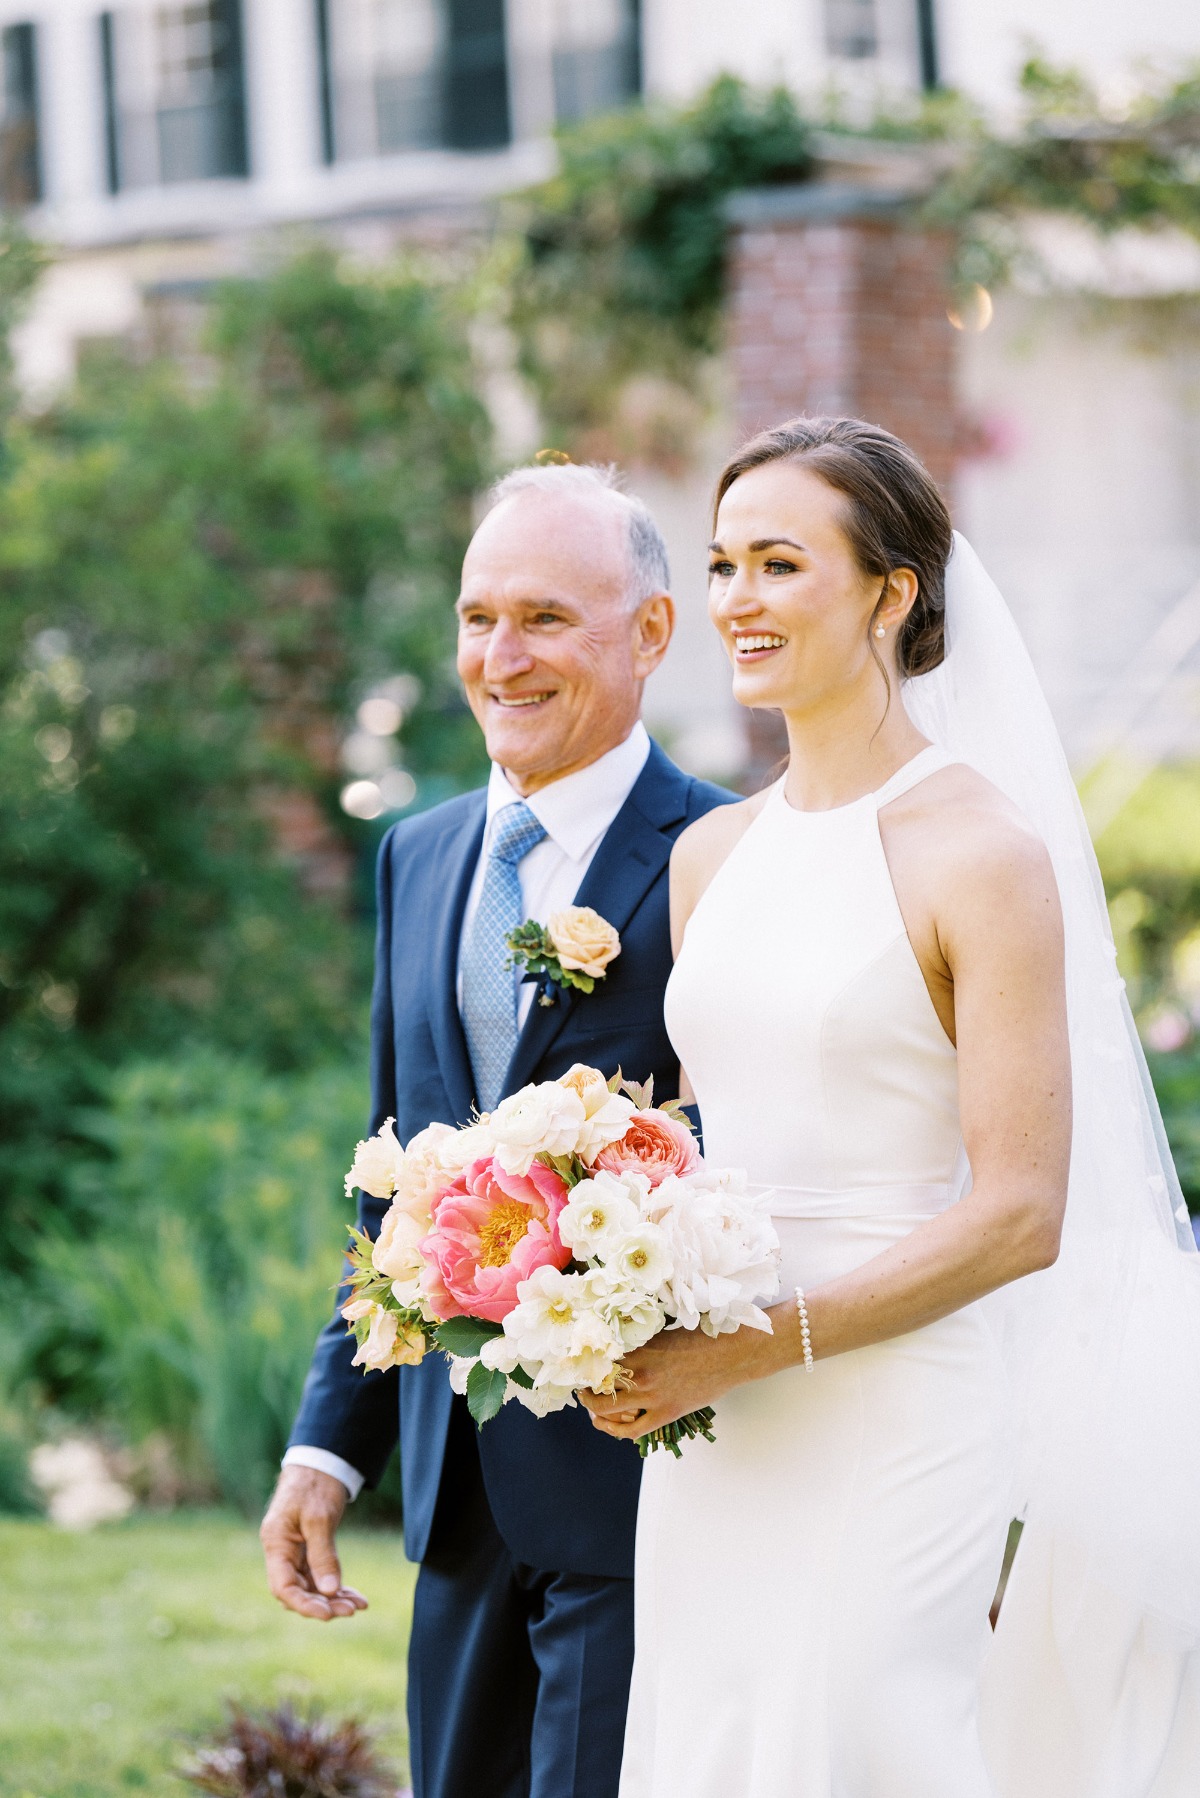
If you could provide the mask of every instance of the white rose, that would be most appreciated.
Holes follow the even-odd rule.
[[[457,1140],[461,1133],[446,1124],[433,1123],[412,1137],[400,1155],[395,1177],[395,1202],[428,1224],[432,1203],[459,1172]]]
[[[422,1360],[425,1349],[424,1334],[420,1327],[407,1325],[394,1312],[373,1304],[367,1338],[358,1348],[351,1365],[382,1370],[396,1365],[415,1364]]]
[[[567,1407],[574,1407],[577,1403],[573,1389],[569,1386],[547,1384],[531,1389],[524,1388],[510,1380],[507,1396],[516,1400],[539,1419]]]
[[[561,965],[566,970],[582,972],[595,978],[603,977],[609,963],[619,955],[621,948],[619,935],[611,924],[589,907],[569,906],[551,915],[544,928]]]
[[[610,1092],[607,1081],[599,1071],[584,1064],[575,1064],[557,1083],[578,1093],[584,1108],[585,1120],[579,1135],[575,1151],[588,1166],[602,1150],[623,1137],[637,1108],[632,1100],[623,1094]]]
[[[577,1319],[592,1301],[587,1275],[565,1273],[551,1265],[543,1265],[517,1287],[518,1302],[504,1319],[504,1331],[518,1359],[528,1368],[569,1353],[571,1331]]]
[[[674,1265],[671,1240],[663,1229],[652,1223],[642,1223],[618,1242],[606,1265],[615,1278],[648,1294],[656,1293],[672,1276]]]
[[[442,1167],[454,1179],[473,1162],[491,1156],[494,1148],[494,1139],[490,1126],[490,1114],[485,1114],[472,1124],[452,1132],[441,1143],[439,1157]]]
[[[651,1193],[645,1207],[667,1240],[673,1266],[659,1297],[677,1326],[702,1329],[711,1336],[745,1326],[770,1331],[770,1324],[759,1302],[773,1298],[778,1286],[779,1241],[766,1209],[744,1193],[744,1175],[717,1176],[707,1169],[682,1178],[670,1177]]]
[[[480,1350],[478,1359],[489,1369],[500,1370],[510,1374],[519,1363],[519,1358],[512,1340],[502,1334],[484,1341]]]
[[[577,1092],[553,1082],[527,1086],[502,1102],[490,1116],[488,1127],[494,1142],[493,1152],[500,1166],[508,1173],[526,1175],[538,1153],[567,1156],[575,1152],[585,1118],[583,1103]]]
[[[388,1118],[376,1135],[357,1144],[354,1160],[345,1178],[345,1194],[351,1198],[355,1186],[372,1196],[380,1198],[392,1198],[403,1152],[395,1135],[392,1118]]]
[[[612,1387],[614,1370],[622,1351],[622,1344],[618,1335],[595,1309],[582,1309],[576,1317],[570,1331],[566,1352],[545,1361],[534,1379],[534,1389],[549,1385],[598,1390]]]
[[[597,1309],[599,1314],[620,1339],[622,1351],[628,1354],[643,1346],[664,1328],[666,1319],[662,1305],[655,1296],[611,1276],[606,1268],[603,1272],[603,1284],[597,1283]]]
[[[462,1357],[450,1355],[449,1380],[452,1391],[459,1396],[466,1396],[468,1378],[475,1363],[473,1357]]]
[[[393,1202],[385,1216],[372,1252],[372,1263],[377,1272],[390,1279],[402,1281],[423,1268],[424,1263],[417,1246],[431,1228],[429,1219],[416,1217],[398,1202]]]
[[[575,1185],[558,1221],[560,1238],[580,1260],[608,1259],[621,1239],[637,1229],[640,1221],[639,1205],[640,1191],[625,1180],[604,1171]]]
[[[586,1118],[579,1135],[576,1152],[589,1167],[601,1152],[624,1137],[637,1110],[635,1103],[624,1094],[608,1094],[607,1102]]]

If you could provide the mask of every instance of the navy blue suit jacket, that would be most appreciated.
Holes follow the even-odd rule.
[[[483,840],[487,795],[482,789],[396,824],[381,844],[378,868],[378,926],[372,1020],[372,1133],[391,1115],[402,1143],[431,1121],[464,1124],[475,1101],[472,1072],[456,998],[458,950],[466,901]],[[736,795],[688,777],[653,744],[646,765],[600,846],[577,895],[621,932],[622,951],[591,995],[557,989],[553,1007],[531,1006],[508,1070],[504,1092],[558,1076],[577,1061],[642,1080],[652,1075],[659,1098],[678,1093],[679,1066],[663,1022],[663,992],[671,966],[667,865],[674,840],[689,822]],[[539,1420],[511,1403],[479,1435],[485,1489],[498,1528],[515,1560],[533,1567],[594,1575],[631,1576],[640,1462],[634,1445],[600,1435],[580,1407]],[[355,1345],[336,1313],[318,1341],[290,1441],[335,1452],[376,1484],[400,1435],[406,1554],[418,1562],[426,1551],[439,1492],[452,1400],[445,1360],[433,1354],[419,1367],[365,1374],[351,1365]],[[375,1237],[387,1205],[365,1194],[360,1197],[359,1225]]]

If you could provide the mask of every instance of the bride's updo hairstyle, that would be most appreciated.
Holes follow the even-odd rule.
[[[782,460],[805,465],[847,499],[844,530],[862,573],[883,580],[901,567],[911,569],[918,579],[918,596],[900,631],[898,647],[900,671],[907,678],[936,668],[945,656],[945,571],[952,545],[952,526],[947,506],[927,470],[905,442],[882,428],[854,418],[800,416],[753,437],[727,462],[718,480],[713,506],[714,518],[723,498],[735,481],[753,469]]]

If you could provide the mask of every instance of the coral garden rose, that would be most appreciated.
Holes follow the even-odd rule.
[[[634,1112],[622,1138],[601,1151],[595,1158],[594,1167],[614,1174],[641,1173],[648,1178],[653,1188],[670,1175],[686,1176],[700,1167],[700,1156],[694,1135],[685,1122],[657,1109]]]
[[[561,966],[566,970],[582,972],[594,978],[603,976],[609,963],[619,955],[621,946],[618,933],[606,920],[589,907],[570,906],[552,914],[548,919],[545,928]]]
[[[517,1286],[542,1266],[564,1267],[572,1256],[558,1234],[558,1217],[567,1199],[568,1188],[560,1176],[540,1162],[533,1162],[525,1174],[508,1173],[495,1156],[474,1162],[435,1204],[432,1230],[420,1245],[427,1262],[421,1288],[430,1307],[439,1320],[465,1314],[500,1323],[517,1302]]]

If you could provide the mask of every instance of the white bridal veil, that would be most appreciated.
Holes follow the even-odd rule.
[[[1005,602],[968,543],[957,534],[947,573],[947,655],[941,667],[906,684],[905,706],[922,733],[988,778],[1016,804],[1044,839],[1052,858],[1065,916],[1067,997],[1073,1073],[1074,1121],[1069,1197],[1061,1256],[1054,1268],[1008,1288],[998,1303],[1018,1392],[1019,1450],[1014,1512],[1027,1520],[1010,1590],[1016,1612],[1029,1601],[1012,1590],[1035,1569],[1051,1585],[1046,1625],[1062,1652],[1097,1650],[1081,1636],[1119,1615],[1125,1681],[1138,1652],[1166,1655],[1178,1693],[1198,1676],[1200,1639],[1200,1266],[1147,1068],[1116,962],[1099,870],[1065,755],[1037,676]],[[1132,1796],[1152,1787],[1131,1783],[1111,1790]],[[1157,1733],[1145,1714],[1133,1727]],[[1157,1752],[1147,1740],[1147,1767]]]

